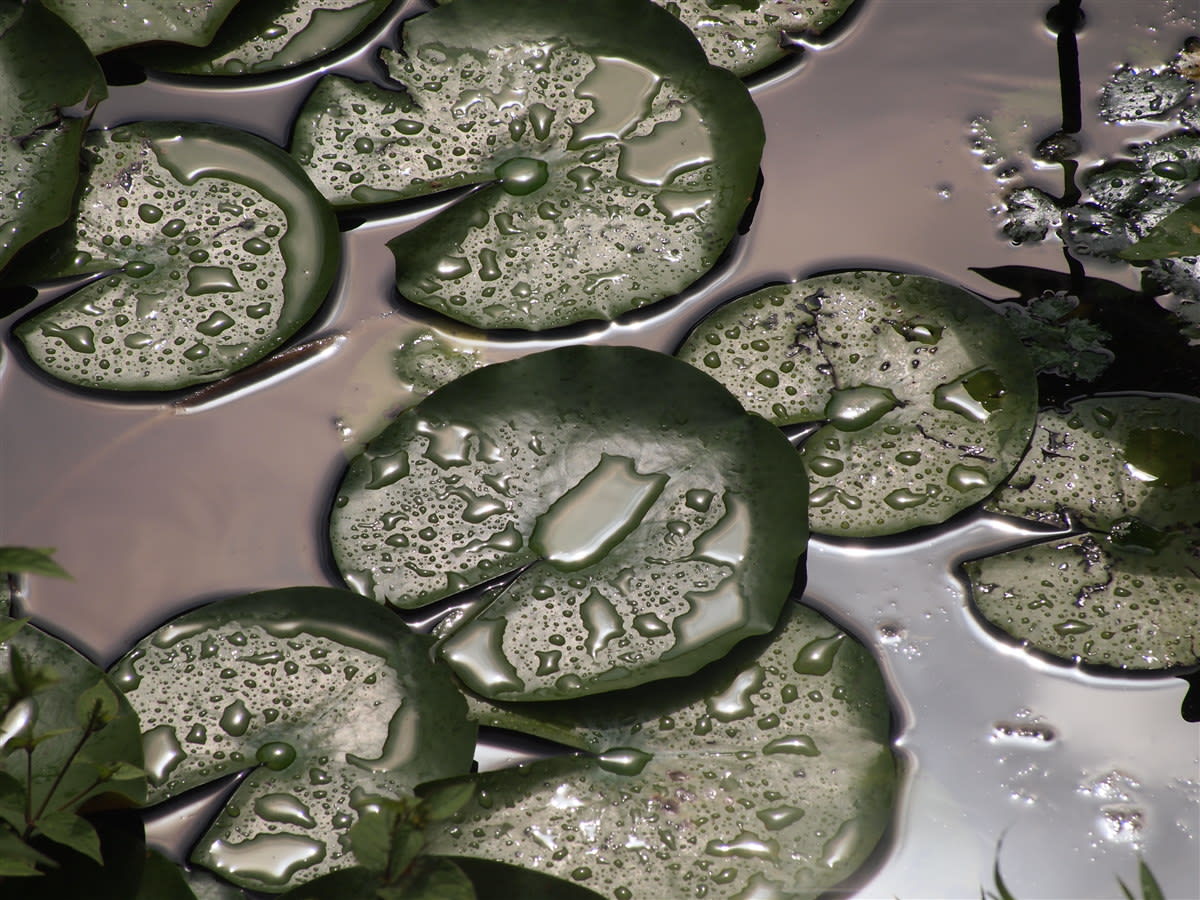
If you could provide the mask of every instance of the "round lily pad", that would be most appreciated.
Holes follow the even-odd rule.
[[[710,61],[745,77],[783,59],[794,50],[800,40],[819,36],[842,17],[854,0],[803,0],[788,2],[777,0],[736,0],[729,2],[706,0],[655,0],[676,14],[692,31],[705,50]]]
[[[347,206],[420,196],[464,185],[481,185],[449,209],[391,241],[400,293],[407,299],[477,327],[540,330],[589,319],[607,319],[679,292],[713,266],[733,236],[754,191],[763,142],[762,120],[746,88],[730,73],[711,66],[686,28],[669,13],[642,0],[614,0],[598,5],[545,0],[459,0],[405,23],[403,53],[383,52],[389,72],[405,92],[332,76],[320,81],[297,118],[292,151],[334,205]]]
[[[198,48],[164,47],[139,52],[138,59],[151,68],[182,74],[233,76],[265,73],[293,67],[324,55],[344,45],[359,34],[390,5],[390,0],[253,0],[238,4],[209,44]]]
[[[1064,409],[1043,411],[1029,451],[1005,487],[985,504],[992,511],[1032,521],[1083,530],[1075,535],[1051,537],[1030,547],[965,563],[973,602],[979,613],[999,629],[1055,657],[1115,668],[1166,669],[1200,663],[1200,579],[1195,562],[1200,550],[1200,399],[1175,397],[1110,396],[1084,399]]]
[[[862,537],[885,535],[940,522],[983,499],[999,485],[1022,457],[1037,412],[1035,372],[1024,347],[1001,316],[964,290],[928,277],[858,270],[767,288],[734,300],[701,321],[676,354],[721,381],[750,409],[778,425],[824,423],[803,445],[802,456],[811,481],[810,526],[818,533]]]
[[[862,645],[811,609],[792,602],[774,639],[753,639],[691,678],[658,683],[654,691],[625,692],[561,704],[525,704],[500,710],[492,722],[545,734],[574,733],[597,755],[560,758],[476,776],[476,798],[431,838],[430,850],[446,854],[476,856],[521,865],[584,885],[606,896],[638,900],[696,896],[814,898],[845,879],[870,855],[891,819],[898,775],[890,744],[890,714],[885,684],[876,662]]]
[[[144,639],[113,668],[113,676],[141,717],[151,803],[164,800],[228,774],[250,770],[223,811],[198,844],[191,859],[243,887],[274,892],[352,863],[340,840],[372,795],[396,796],[425,781],[468,771],[474,750],[475,728],[466,722],[463,704],[445,669],[431,664],[428,641],[414,634],[387,610],[348,592],[319,588],[296,588],[259,593],[217,602],[179,617]]]
[[[673,358],[637,348],[568,347],[482,368],[459,378],[401,415],[352,462],[337,495],[330,526],[334,557],[348,584],[370,597],[405,608],[418,607],[506,574],[518,574],[442,644],[439,651],[473,690],[509,700],[559,698],[616,689],[696,670],[748,636],[771,630],[791,589],[806,542],[804,475],[797,456],[780,432],[744,410],[718,383]]]
[[[5,199],[0,209],[0,269],[4,268],[13,254],[32,238],[68,219],[78,177],[80,145],[91,108],[107,95],[103,73],[84,43],[68,26],[37,3],[15,3],[0,9],[0,195]]]
[[[98,55],[118,48],[155,41],[201,46],[208,43],[239,0],[205,0],[199,3],[180,3],[175,0],[124,0],[98,3],[93,0],[41,0],[45,5],[69,24],[83,39],[92,52]]]
[[[35,363],[55,377],[74,384],[114,390],[167,390],[213,381],[255,362],[284,342],[311,318],[325,297],[336,271],[340,247],[336,223],[327,205],[287,155],[264,140],[232,129],[200,124],[149,122],[89,133],[85,142],[87,169],[75,219],[41,238],[20,275],[30,281],[95,273],[98,277],[22,321],[15,329]]]

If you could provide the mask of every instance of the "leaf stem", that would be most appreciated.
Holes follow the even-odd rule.
[[[30,817],[27,812],[27,828],[25,836],[27,839],[34,829],[36,821],[44,815],[52,797],[62,782],[84,745],[99,729],[95,727],[101,712],[101,704],[98,699],[93,705],[81,736],[57,773],[38,810],[35,817]],[[30,749],[30,791],[32,791],[31,756],[32,751]]]

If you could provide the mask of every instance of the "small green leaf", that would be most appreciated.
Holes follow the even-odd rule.
[[[144,639],[113,668],[114,679],[141,716],[152,802],[165,800],[233,773],[249,771],[193,852],[192,860],[239,886],[276,892],[349,863],[346,830],[378,797],[403,796],[415,784],[469,770],[476,731],[465,719],[463,702],[445,669],[429,663],[430,640],[412,633],[397,616],[358,595],[322,588],[294,588],[220,600],[179,617]]]
[[[1165,900],[1165,895],[1157,880],[1143,858],[1139,858],[1139,878],[1143,895],[1143,900]]]
[[[281,345],[312,317],[326,296],[338,264],[340,245],[333,213],[287,154],[261,138],[228,128],[198,123],[144,122],[89,133],[85,143],[87,167],[76,218],[42,238],[15,275],[34,281],[76,275],[97,274],[75,291],[26,317],[14,329],[34,361],[50,374],[69,383],[111,390],[170,390],[217,380],[258,360]]]
[[[1119,253],[1120,257],[1128,261],[1145,261],[1162,259],[1200,256],[1200,198],[1195,198],[1184,203],[1159,221],[1139,240]]]
[[[71,575],[52,558],[53,548],[37,548],[10,546],[0,547],[0,572],[26,573],[71,579]]]
[[[1123,880],[1118,877],[1117,881],[1124,897],[1128,900],[1138,900]]]
[[[19,832],[24,830],[26,823],[25,815],[26,793],[26,786],[4,770],[0,772],[0,819]]]
[[[265,73],[293,67],[324,55],[346,44],[364,30],[388,7],[390,0],[250,0],[239,4],[229,16],[211,42],[194,50],[176,47],[156,48],[138,53],[137,59],[152,68],[183,74],[229,76]]]
[[[91,0],[43,0],[46,6],[63,18],[87,43],[92,52],[98,55],[117,48],[157,41],[203,46],[211,40],[222,22],[236,5],[239,0],[206,0],[202,3],[182,5],[174,0],[123,0],[119,3],[96,3]]]
[[[52,867],[56,864],[51,858],[31,847],[21,839],[17,833],[0,825],[0,876],[25,877],[38,875],[46,868]]]
[[[1048,293],[1025,304],[1007,303],[1001,306],[1006,322],[1029,352],[1037,371],[1080,381],[1095,381],[1112,361],[1112,354],[1104,345],[1112,338],[1092,321],[1071,315],[1079,305],[1079,298],[1063,292]]]
[[[0,645],[4,644],[20,631],[30,620],[28,618],[7,620],[0,619]]]
[[[438,822],[450,817],[465,805],[472,797],[475,790],[474,785],[467,783],[449,783],[421,793],[425,804],[424,811],[429,822]]]
[[[76,702],[76,714],[79,725],[86,727],[103,726],[114,719],[121,713],[121,696],[111,684],[106,681],[99,681],[80,694]]]
[[[68,847],[89,857],[99,863],[103,864],[99,837],[94,827],[85,819],[71,812],[56,812],[39,818],[37,824],[37,832],[54,842]]]
[[[670,357],[635,347],[579,347],[557,349],[489,366],[465,375],[403,413],[351,462],[332,511],[330,531],[335,559],[348,584],[377,600],[405,608],[419,607],[506,574],[516,575],[440,644],[438,652],[475,691],[503,699],[558,699],[620,688],[693,672],[745,638],[774,628],[805,549],[805,480],[794,448],[777,429],[750,415],[713,379]]]
[[[371,802],[371,806],[361,810],[357,821],[352,825],[347,834],[351,849],[359,865],[376,872],[388,871],[400,824],[406,824],[400,821],[400,810],[385,801],[381,803]],[[411,831],[411,825],[406,830]]]

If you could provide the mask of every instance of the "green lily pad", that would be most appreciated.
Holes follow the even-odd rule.
[[[1007,485],[986,503],[988,510],[1041,523],[1084,529],[1083,533],[1046,539],[1032,546],[964,564],[977,612],[999,629],[1052,656],[1115,668],[1163,669],[1200,663],[1200,579],[1194,562],[1200,550],[1200,401],[1190,397],[1113,396],[1084,399],[1063,410],[1042,412],[1031,448]]]
[[[814,422],[825,423],[805,443],[801,454],[811,482],[810,527],[818,533],[863,537],[883,535],[940,522],[983,499],[997,487],[1020,460],[1033,427],[1036,408],[1036,375],[1025,349],[1000,316],[966,291],[927,277],[860,271],[763,289],[730,302],[700,322],[676,355],[720,380],[751,410],[780,425]]]
[[[884,679],[868,650],[813,610],[791,603],[776,636],[752,640],[688,680],[662,682],[652,691],[626,692],[562,704],[528,704],[498,709],[495,722],[546,733],[537,721],[571,731],[601,752],[595,756],[562,757],[515,769],[476,775],[477,797],[430,842],[430,850],[450,855],[476,856],[527,867],[579,883],[606,896],[636,900],[704,896],[814,898],[848,877],[871,853],[891,819],[898,770],[889,744],[890,716]]]
[[[92,107],[107,95],[102,70],[78,36],[59,19],[36,2],[8,4],[0,14],[0,193],[5,200],[0,208],[0,269],[4,268],[14,253],[32,238],[68,219],[78,173],[80,145]]]
[[[114,667],[113,675],[141,716],[152,803],[164,800],[228,774],[251,770],[194,851],[191,859],[243,887],[274,892],[352,863],[339,839],[352,824],[367,794],[399,795],[421,782],[469,770],[476,730],[466,722],[462,703],[445,670],[430,664],[428,644],[387,611],[350,593],[319,588],[297,588],[259,593],[215,603],[179,617],[142,641]]]
[[[854,0],[806,0],[802,2],[782,3],[777,0],[736,0],[729,2],[706,0],[661,0],[661,4],[678,16],[692,31],[705,50],[710,62],[745,77],[785,58],[801,39],[819,36],[842,17]]]
[[[405,23],[403,53],[383,52],[390,73],[407,91],[395,91],[334,76],[321,80],[301,112],[293,137],[293,152],[325,195],[339,207],[421,196],[464,185],[481,185],[449,209],[391,241],[400,292],[405,298],[477,327],[540,330],[589,319],[605,319],[678,293],[713,266],[732,238],[754,191],[763,142],[762,120],[747,90],[732,74],[709,65],[687,29],[665,11],[641,0],[612,0],[603,4],[568,4],[555,0],[460,0]]]
[[[200,3],[180,3],[175,0],[125,0],[97,3],[92,0],[43,0],[46,6],[68,23],[83,39],[93,54],[97,55],[118,48],[156,41],[202,46],[211,41],[221,24],[237,4],[239,0],[204,0]]]
[[[226,20],[212,42],[195,50],[177,47],[156,48],[139,53],[138,59],[151,68],[183,74],[230,76],[271,72],[296,66],[324,55],[344,45],[359,34],[390,5],[390,0],[254,0],[239,4]]]
[[[70,646],[28,625],[14,629],[11,620],[0,620],[6,627],[0,638],[0,838],[24,840],[41,837],[98,860],[99,840],[92,825],[76,814],[85,804],[107,794],[106,805],[132,805],[144,801],[146,788],[137,716],[104,673]]]
[[[517,576],[440,645],[440,653],[475,691],[504,699],[560,698],[632,686],[653,679],[690,673],[747,637],[773,628],[805,548],[805,482],[798,458],[782,434],[743,408],[712,379],[669,357],[637,348],[568,347],[482,368],[452,382],[401,415],[350,464],[330,518],[334,557],[347,582],[362,593],[403,608],[418,607],[512,572]]]
[[[149,122],[89,133],[85,143],[88,165],[76,219],[42,238],[22,275],[32,281],[93,273],[101,276],[22,321],[15,329],[33,360],[50,374],[72,384],[115,390],[167,390],[213,381],[257,361],[289,338],[315,313],[331,285],[339,257],[339,236],[332,212],[287,155],[264,140],[241,132],[211,125]]]

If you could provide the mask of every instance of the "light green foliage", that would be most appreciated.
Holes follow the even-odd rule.
[[[151,68],[184,74],[232,76],[272,72],[300,65],[341,47],[362,32],[389,4],[390,0],[248,0],[237,6],[210,43],[194,50],[177,47],[152,49],[139,53],[139,59]]]
[[[53,559],[54,548],[37,548],[14,546],[1,546],[0,551],[0,575],[7,573],[11,574],[24,573],[63,578],[70,578],[69,573]]]
[[[1036,648],[1057,657],[1119,668],[1164,669],[1200,662],[1200,582],[1194,563],[1200,540],[1200,400],[1173,397],[1117,396],[1084,399],[1061,411],[1043,411],[1028,453],[1005,487],[986,503],[989,510],[1041,523],[1072,527],[1077,533],[1045,540],[1027,547],[965,564],[975,607],[993,625]]]
[[[138,644],[112,671],[141,717],[152,803],[166,799],[230,773],[251,770],[194,851],[192,859],[242,887],[277,892],[350,863],[341,839],[376,795],[401,796],[418,783],[467,771],[474,745],[474,728],[465,721],[462,702],[444,670],[430,665],[428,641],[411,633],[397,617],[358,596],[323,588],[297,588],[250,595],[214,603],[172,621]]]
[[[37,243],[39,254],[19,273],[30,281],[94,273],[100,276],[23,321],[15,330],[36,363],[54,376],[78,385],[116,390],[167,390],[212,381],[255,362],[285,341],[313,315],[329,290],[339,259],[338,231],[331,212],[288,156],[262,139],[226,128],[204,124],[140,123],[89,134],[86,144],[88,168],[76,218]]]
[[[35,2],[7,4],[0,16],[0,252],[0,271],[6,266],[13,254],[35,236],[63,222],[69,216],[78,172],[80,144],[93,106],[107,95],[102,70],[79,38],[60,20]]]
[[[1008,325],[1028,351],[1037,371],[1081,381],[1093,381],[1101,375],[1111,362],[1112,354],[1104,347],[1111,336],[1092,321],[1071,315],[1079,304],[1079,299],[1064,292],[1047,292],[1025,304],[1011,303],[1003,304],[1002,311]]]
[[[641,0],[611,0],[602,5],[543,0],[460,0],[405,23],[403,53],[384,51],[385,64],[403,92],[332,76],[319,82],[297,121],[291,150],[323,192],[338,207],[420,196],[467,185],[482,185],[444,212],[391,241],[401,296],[476,327],[539,330],[589,319],[607,319],[679,292],[713,266],[733,236],[754,189],[763,141],[761,118],[747,91],[732,74],[710,66],[688,31],[666,12]]]
[[[100,861],[100,843],[94,827],[78,813],[87,801],[106,794],[122,797],[126,803],[139,803],[145,798],[145,781],[136,716],[105,674],[65,644],[20,621],[0,620],[0,875],[29,876],[57,863],[28,843],[40,837]]]
[[[670,357],[638,348],[570,347],[492,365],[463,376],[405,412],[352,461],[335,501],[330,530],[335,559],[347,582],[362,593],[403,608],[419,607],[508,573],[517,576],[441,643],[440,654],[473,689],[510,700],[558,698],[626,687],[658,678],[688,674],[750,635],[770,631],[789,592],[806,543],[804,475],[795,452],[779,432],[745,410],[712,379]]]
[[[1034,370],[1025,349],[1000,316],[963,290],[927,277],[860,270],[767,288],[731,301],[700,322],[676,355],[724,383],[748,409],[776,424],[824,423],[803,445],[802,456],[811,482],[810,527],[820,534],[876,537],[942,521],[983,499],[1002,482],[1020,458],[1033,426],[1036,398]]]
[[[653,688],[560,703],[498,704],[472,699],[473,715],[481,722],[563,740],[593,751],[595,755],[558,758],[474,777],[479,791],[461,814],[450,821],[431,846],[437,852],[499,860],[574,881],[607,897],[643,900],[701,895],[711,897],[816,897],[848,876],[869,855],[890,820],[897,773],[890,746],[890,716],[883,676],[867,650],[823,617],[799,604],[790,604],[775,634],[753,639],[685,681],[661,682]]]

